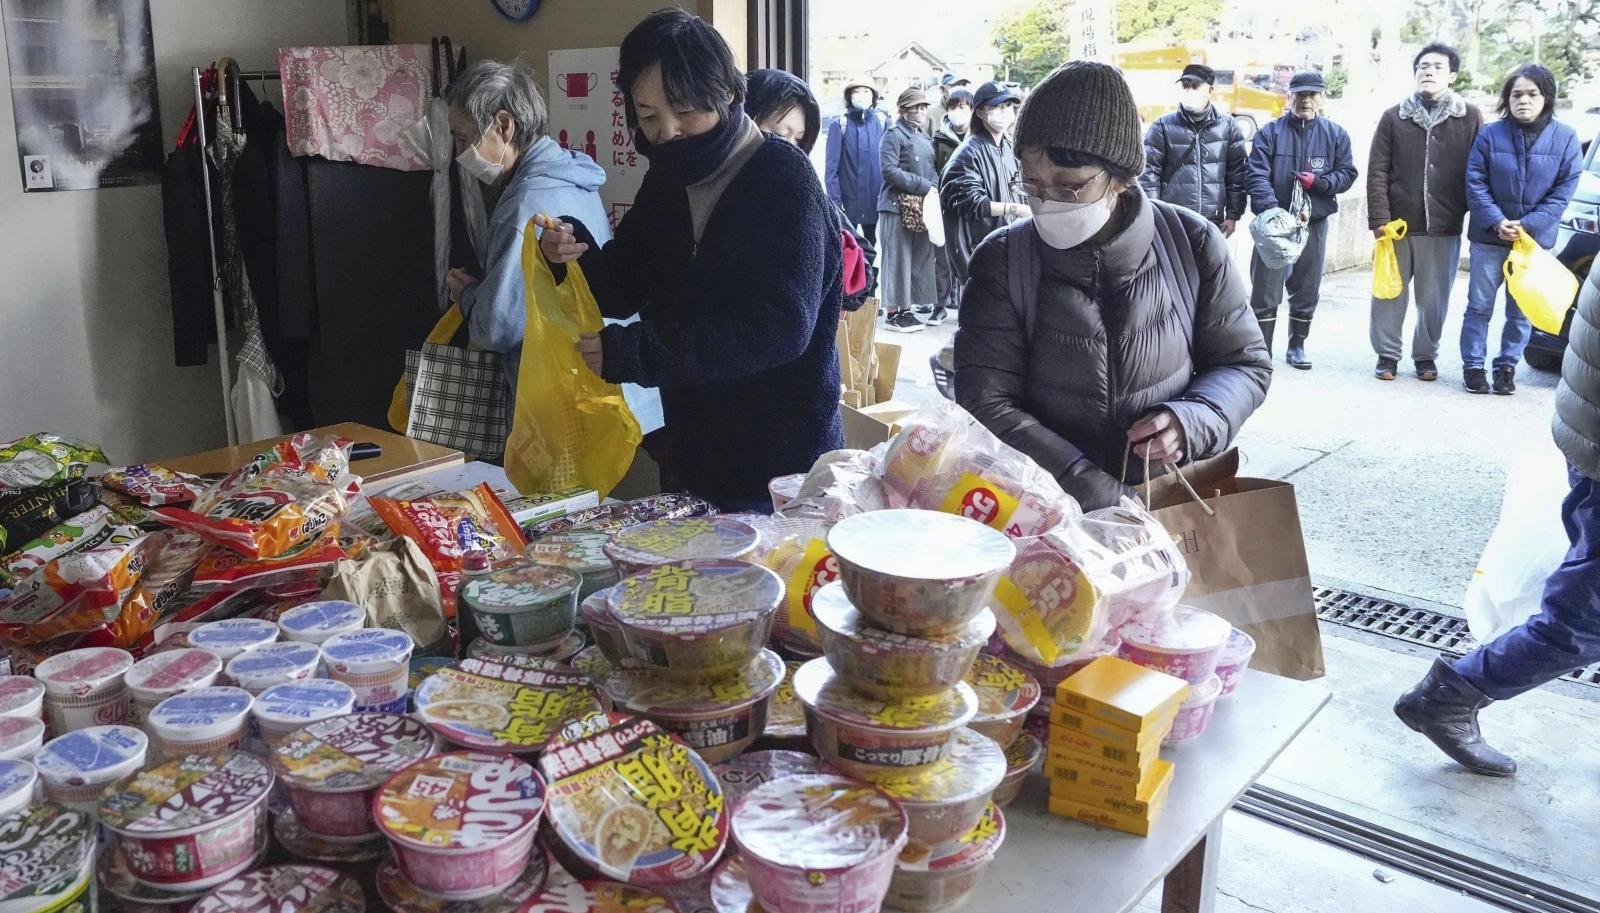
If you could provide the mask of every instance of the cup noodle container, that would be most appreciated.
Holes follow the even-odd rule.
[[[32,758],[44,743],[45,725],[40,719],[26,717],[0,717],[0,760],[20,760]]]
[[[885,703],[860,694],[835,674],[825,658],[809,661],[794,675],[795,692],[804,706],[813,747],[823,759],[855,777],[882,767],[909,769],[930,766],[948,756],[954,735],[977,714],[977,699],[971,687],[962,681],[944,694]]]
[[[133,665],[133,656],[124,650],[112,648],[85,648],[62,653],[46,659],[35,668],[34,675],[45,688],[44,708],[51,731],[58,733],[67,733],[90,726],[113,725],[126,722],[130,712],[130,695],[123,676]]]
[[[1222,683],[1221,697],[1227,697],[1234,693],[1242,681],[1256,648],[1256,642],[1250,635],[1239,629],[1234,629],[1227,642],[1219,659],[1216,672]]]
[[[367,904],[364,892],[354,877],[327,868],[303,865],[281,865],[266,867],[240,875],[211,890],[194,905],[190,913],[365,913]]]
[[[168,891],[148,886],[134,879],[128,868],[126,858],[120,849],[107,846],[99,855],[96,874],[97,885],[101,893],[102,909],[109,905],[115,913],[188,913],[199,899],[206,893],[205,889],[190,891]]]
[[[47,797],[69,808],[93,814],[99,806],[102,791],[145,764],[149,740],[142,731],[126,726],[95,726],[74,731],[46,742],[34,757]]]
[[[552,670],[526,668],[505,662],[467,658],[427,678],[416,692],[416,715],[443,740],[454,747],[531,756],[537,754],[554,734],[570,721],[604,709],[588,676],[566,667]]]
[[[1059,666],[1042,666],[1008,649],[992,640],[987,652],[999,657],[1034,678],[1041,688],[1041,701],[1035,708],[1035,714],[1048,710],[1047,704],[1053,701],[1057,689],[1060,683],[1080,671],[1096,658],[1103,655],[1118,655],[1121,647],[1121,638],[1114,632],[1108,632],[1104,640]]]
[[[774,511],[782,511],[787,504],[798,496],[806,476],[804,472],[776,477],[770,480],[768,487]]]
[[[0,718],[17,717],[43,719],[43,707],[45,696],[45,688],[36,678],[29,676],[7,675],[0,677]]]
[[[613,562],[622,576],[626,577],[659,565],[695,561],[747,558],[755,552],[760,543],[760,535],[751,525],[740,521],[714,516],[650,521],[617,531],[604,546],[605,553]]]
[[[861,513],[841,521],[830,530],[826,541],[839,563],[840,578],[851,603],[876,627],[920,637],[945,636],[962,631],[989,605],[996,585],[1016,555],[1015,545],[1002,533],[965,517],[927,510],[893,509]]]
[[[769,568],[737,560],[706,560],[680,564],[659,565],[626,579],[609,593],[610,614],[620,628],[628,655],[660,670],[663,674],[686,681],[703,681],[736,673],[749,665],[767,644],[785,585]]]
[[[164,700],[151,711],[147,725],[153,736],[157,757],[174,758],[190,754],[240,748],[245,742],[253,700],[252,696],[241,688],[229,686],[214,686],[193,690]]]
[[[717,765],[713,769],[729,804],[736,804],[746,794],[767,783],[788,776],[823,773],[822,764],[818,758],[801,752],[781,750],[750,751]]]
[[[784,678],[774,695],[769,711],[767,727],[760,742],[760,747],[797,750],[806,752],[810,751],[806,725],[805,710],[794,690],[794,676],[804,663],[796,661],[786,661]]]
[[[1005,838],[1005,817],[996,805],[990,803],[972,829],[954,842],[931,851],[908,846],[899,857],[885,902],[886,907],[907,913],[938,913],[960,907],[973,893],[983,872],[993,860]]]
[[[395,774],[380,788],[373,803],[373,817],[390,843],[401,873],[408,882],[425,892],[446,900],[475,900],[499,893],[514,884],[526,869],[534,849],[534,840],[545,805],[545,785],[529,763],[506,755],[458,751],[418,761]]]
[[[732,814],[732,835],[742,854],[754,898],[771,913],[872,913],[882,906],[898,856],[907,843],[907,816],[896,801],[872,786],[842,777],[818,775],[780,778],[754,790],[741,800]]]
[[[321,660],[321,653],[318,645],[300,642],[277,642],[253,649],[228,661],[224,671],[228,679],[251,694],[258,695],[274,685],[304,681],[314,676]]]
[[[1194,607],[1178,605],[1168,614],[1151,613],[1123,626],[1120,630],[1122,645],[1118,655],[1136,664],[1181,678],[1192,685],[1202,685],[1213,675],[1233,629],[1232,625],[1217,615]]]
[[[973,665],[965,680],[973,687],[979,702],[978,713],[968,725],[972,729],[992,739],[1002,746],[1010,746],[1021,733],[1026,717],[1040,701],[1042,693],[1039,683],[1031,676],[1015,665],[992,655],[983,655]]]
[[[401,769],[433,754],[437,743],[425,723],[405,716],[379,713],[360,713],[321,720],[289,734],[276,748],[270,760],[277,778],[287,791],[289,802],[301,826],[315,836],[334,841],[363,842],[382,836],[372,818],[372,805],[383,782]]]
[[[31,762],[26,760],[0,760],[0,818],[22,812],[32,804],[39,790],[37,770]]]
[[[482,638],[501,646],[546,647],[557,644],[569,634],[574,626],[580,581],[578,575],[560,568],[533,564],[519,564],[463,579],[458,594],[458,610],[469,612]]]
[[[358,604],[345,601],[334,600],[304,603],[289,610],[279,617],[278,624],[282,640],[320,645],[333,636],[365,628],[367,618],[366,610]]]
[[[286,683],[271,687],[258,696],[252,706],[251,715],[267,748],[274,749],[289,734],[312,722],[351,713],[354,709],[355,693],[348,685],[329,679],[309,679],[303,682]]]
[[[550,790],[548,814],[556,855],[570,857],[582,874],[654,888],[693,879],[708,873],[726,846],[729,822],[723,794],[712,768],[683,742],[650,721],[619,713],[593,715],[570,725],[553,739],[539,762]]]
[[[0,817],[0,847],[5,847],[4,864],[0,871],[0,913],[78,913],[94,909],[94,869],[95,825],[92,813],[69,809],[52,802],[40,802],[25,811],[8,817]]]
[[[251,866],[268,845],[268,795],[274,782],[272,772],[263,761],[239,751],[226,750],[175,758],[125,778],[106,794],[100,805],[101,822],[116,836],[133,878],[149,886],[173,892],[188,892],[219,885]]]
[[[744,669],[731,675],[701,683],[688,683],[669,678],[652,669],[617,670],[606,679],[602,690],[618,710],[646,717],[682,739],[709,763],[717,764],[737,756],[765,731],[771,699],[784,678],[784,662],[774,651],[764,650]]]
[[[674,903],[670,896],[676,896],[682,889],[682,885],[660,886],[650,889],[602,880],[555,880],[553,875],[544,890],[523,905],[525,913],[646,913],[699,913],[698,909]]]
[[[413,640],[404,632],[387,629],[364,629],[334,636],[322,644],[321,649],[328,677],[350,686],[356,693],[355,710],[363,712],[405,713],[409,691],[409,661],[414,648]]]
[[[392,857],[382,859],[376,871],[376,892],[385,908],[396,913],[517,913],[544,890],[548,880],[549,860],[545,853],[536,850],[530,856],[527,867],[513,883],[495,895],[474,901],[450,901],[428,894],[407,881]]]
[[[273,813],[272,832],[277,842],[291,856],[298,860],[330,864],[348,870],[375,870],[374,863],[388,856],[388,843],[381,836],[365,841],[341,841],[331,840],[306,830],[301,824],[292,807],[287,807]],[[368,881],[363,874],[363,884]]]
[[[193,648],[180,648],[156,653],[136,662],[124,676],[133,700],[130,722],[150,734],[147,723],[150,712],[165,699],[193,689],[206,688],[214,685],[224,668],[221,659],[208,650]]]
[[[620,580],[620,574],[603,549],[610,538],[610,533],[594,530],[571,530],[541,537],[526,549],[524,556],[535,564],[562,569],[581,578],[578,597],[580,601],[593,593],[614,585]]]
[[[859,773],[857,778],[877,787],[901,804],[908,818],[908,851],[941,847],[957,840],[977,825],[1007,770],[1004,748],[987,737],[965,728],[956,733],[946,758],[928,767],[913,770],[881,769]]]
[[[587,627],[597,646],[606,659],[614,666],[620,665],[629,658],[620,627],[610,613],[611,596],[618,587],[614,586],[594,592],[579,603],[578,618]]]
[[[576,654],[585,648],[586,640],[582,632],[574,630],[555,642],[528,647],[509,647],[496,644],[482,637],[476,638],[467,645],[466,656],[487,659],[506,658],[546,660],[555,664],[569,665]]]
[[[1214,674],[1202,684],[1193,687],[1190,698],[1178,707],[1171,730],[1163,740],[1164,745],[1181,744],[1195,739],[1202,735],[1208,727],[1215,710],[1215,706],[1222,693],[1222,681]]]
[[[233,618],[201,624],[187,634],[190,646],[209,650],[218,656],[224,663],[247,651],[276,641],[280,631],[275,623],[261,619],[249,618]],[[223,683],[228,684],[224,676]]]
[[[819,589],[813,598],[812,609],[820,631],[824,653],[835,671],[861,693],[886,701],[945,692],[964,679],[997,627],[993,612],[985,608],[961,630],[949,636],[923,638],[893,632],[871,626],[857,609],[851,605],[842,584],[834,581]]]
[[[1006,807],[1017,798],[1028,776],[1040,766],[1044,753],[1044,743],[1032,733],[1024,732],[1006,749],[1007,773],[991,797],[991,801],[997,806]]]

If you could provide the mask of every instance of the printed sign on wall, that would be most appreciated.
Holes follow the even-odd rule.
[[[607,181],[600,191],[614,228],[632,204],[648,164],[634,147],[632,135],[625,122],[623,96],[617,81],[619,48],[603,48],[554,50],[549,53],[548,92],[550,99],[549,135],[565,148],[588,155],[607,171]]]

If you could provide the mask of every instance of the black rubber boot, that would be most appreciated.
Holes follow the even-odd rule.
[[[1289,339],[1286,351],[1286,361],[1290,366],[1300,370],[1310,370],[1313,366],[1305,351],[1305,337],[1292,335]]]
[[[1276,319],[1261,320],[1258,317],[1258,324],[1262,334],[1269,357],[1272,353],[1274,340],[1274,332],[1276,323]]]
[[[1517,766],[1515,760],[1491,747],[1483,740],[1477,717],[1478,711],[1492,702],[1441,658],[1436,660],[1426,676],[1395,703],[1393,712],[1411,729],[1424,735],[1449,757],[1475,773],[1505,778],[1515,773]]]

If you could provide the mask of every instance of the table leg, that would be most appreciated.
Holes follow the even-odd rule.
[[[1212,913],[1215,904],[1216,882],[1222,833],[1222,818],[1219,817],[1184,858],[1167,875],[1163,885],[1161,913]]]

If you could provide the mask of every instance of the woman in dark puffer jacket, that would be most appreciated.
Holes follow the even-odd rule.
[[[1136,183],[1145,161],[1137,109],[1127,85],[1115,68],[1077,60],[1057,69],[1035,89],[1022,109],[1016,133],[1024,194],[1034,215],[989,237],[974,253],[955,346],[957,400],[1003,440],[1040,462],[1087,511],[1115,504],[1142,480],[1145,460],[1160,465],[1213,456],[1226,449],[1267,394],[1272,367],[1241,278],[1232,265],[1220,230],[1199,215],[1147,198]]]

